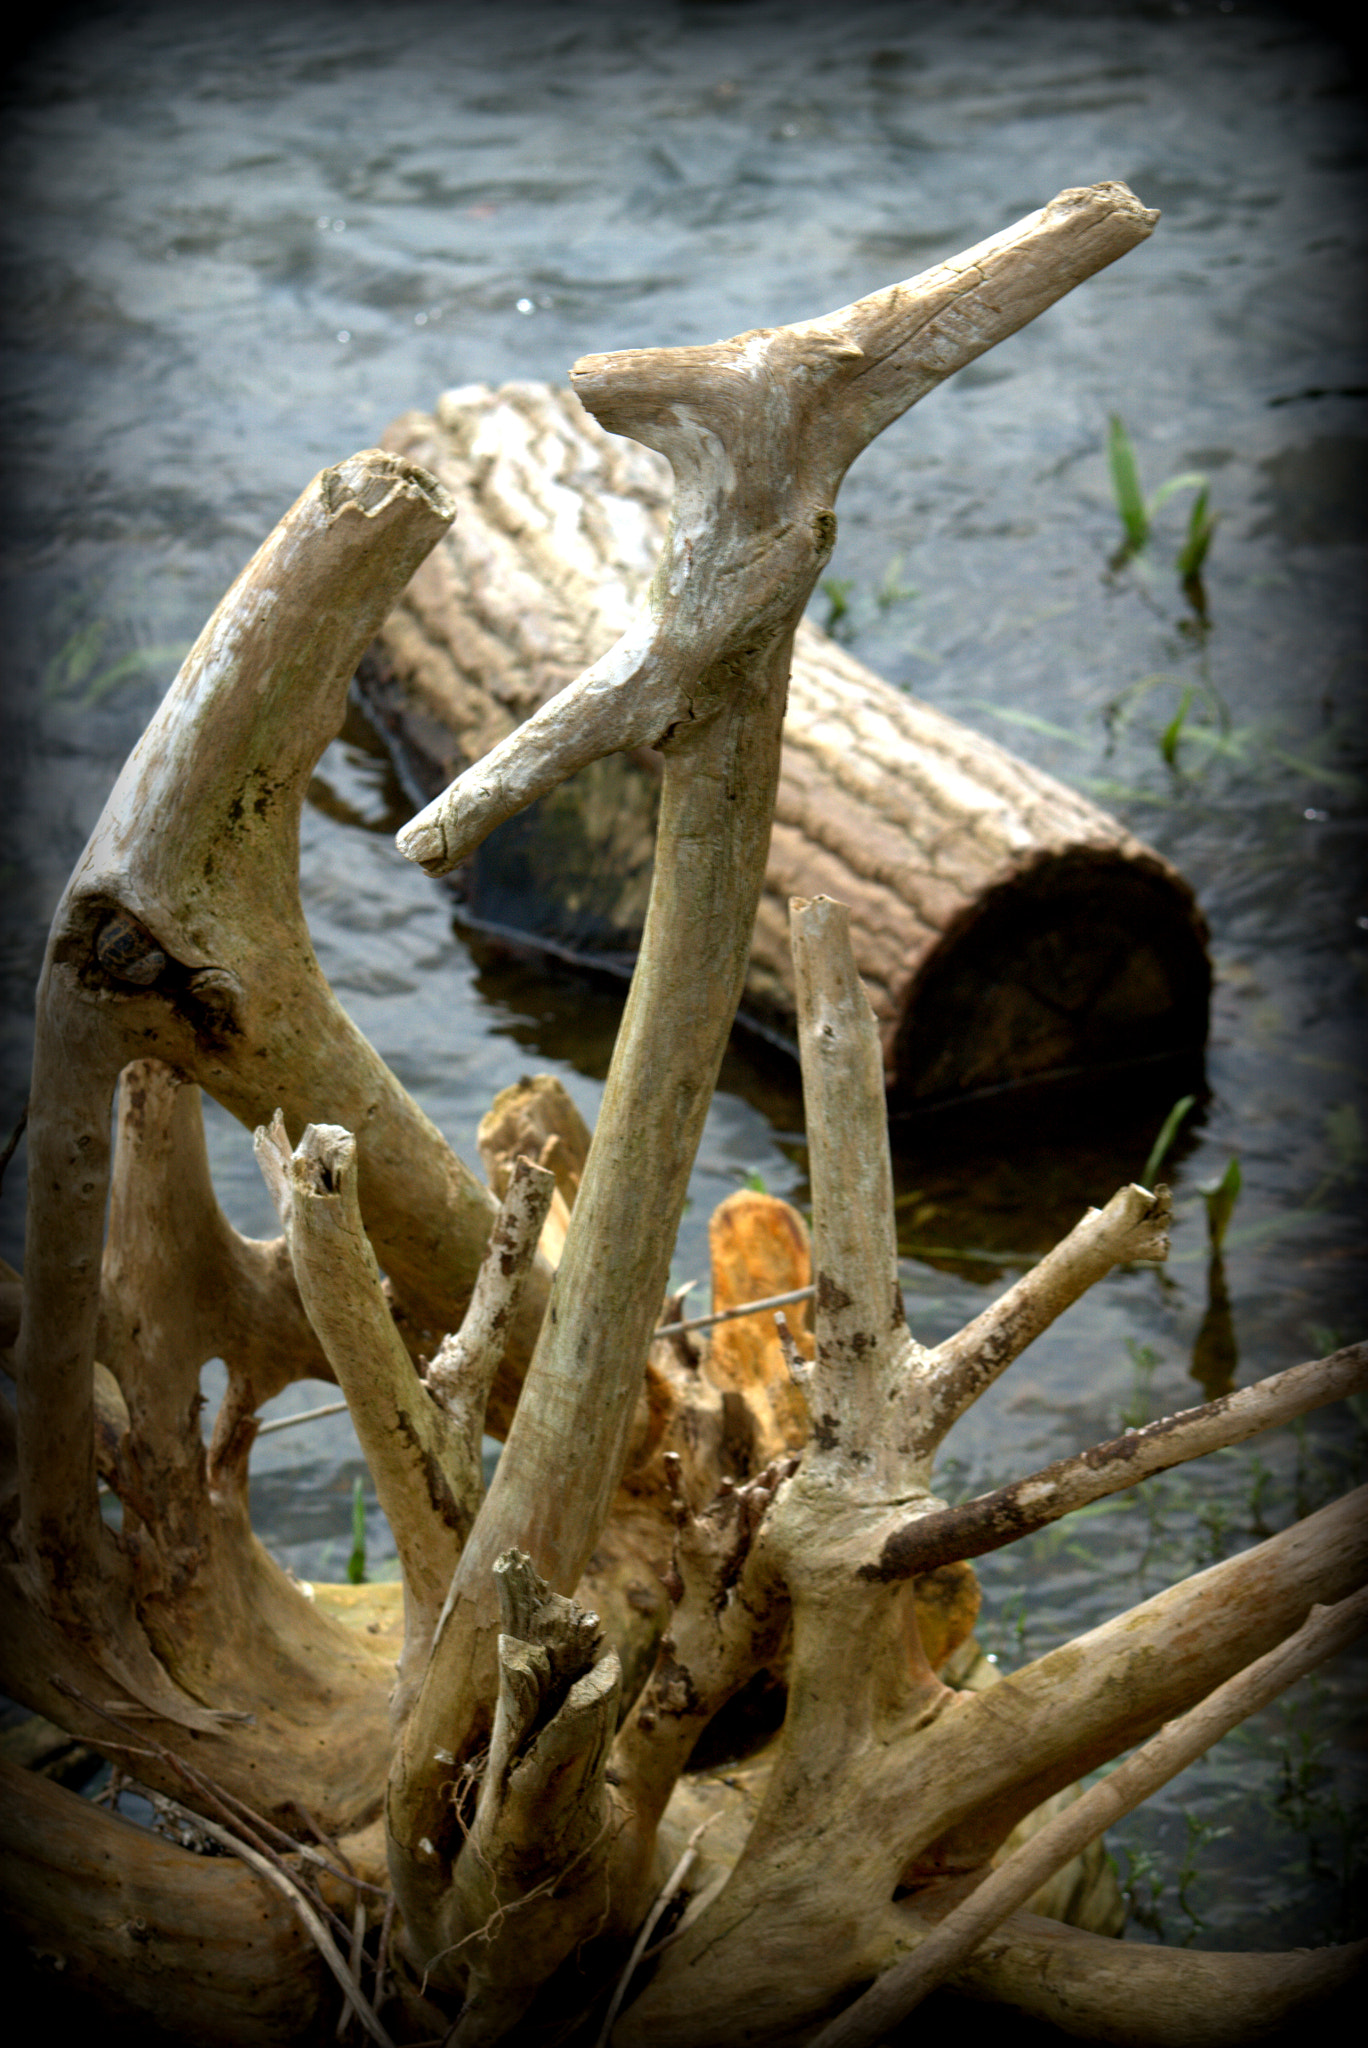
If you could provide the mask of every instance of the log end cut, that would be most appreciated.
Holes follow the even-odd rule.
[[[890,1094],[901,1109],[930,1108],[999,1091],[1090,1082],[1199,1058],[1207,1036],[1211,978],[1206,925],[1191,890],[1176,871],[1156,856],[1118,844],[1086,844],[1035,853],[989,885],[958,915],[920,964],[884,1037]]]

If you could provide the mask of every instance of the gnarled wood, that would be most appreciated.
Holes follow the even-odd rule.
[[[814,1197],[815,1343],[704,1344],[661,1296],[691,1163],[749,954],[762,889],[793,630],[834,534],[833,496],[851,455],[903,405],[1149,230],[1125,188],[1102,186],[1061,200],[949,265],[820,321],[697,349],[588,359],[576,374],[599,418],[668,454],[677,480],[673,522],[642,612],[613,649],[414,821],[403,843],[434,869],[462,860],[496,822],[605,750],[646,745],[664,760],[658,860],[639,964],[592,1149],[536,1084],[503,1101],[485,1147],[499,1172],[525,1135],[543,1163],[515,1169],[501,1216],[338,1012],[307,949],[290,845],[307,772],[338,708],[350,658],[450,510],[433,480],[391,457],[362,456],[317,481],[227,599],[128,770],[59,911],[42,993],[34,1105],[33,1223],[14,1416],[0,1404],[0,1637],[13,1688],[211,1817],[205,1827],[290,1902],[372,2039],[542,2040],[544,2018],[626,2048],[807,2040],[870,1981],[925,1946],[924,1974],[1058,2014],[1116,2040],[1228,2039],[1241,2007],[1231,1958],[1142,1954],[1151,2002],[1120,1991],[1107,1944],[1059,1944],[1020,1910],[971,1940],[1094,1825],[1107,1788],[1063,1814],[1075,1777],[1154,1736],[1139,1778],[1244,1688],[1306,1664],[1311,1606],[1349,1601],[1368,1568],[1361,1499],[1347,1499],[981,1690],[956,1691],[936,1668],[973,1610],[967,1552],[1014,1515],[1025,1525],[1358,1383],[1351,1353],[1075,1460],[997,1502],[950,1512],[935,1500],[933,1459],[949,1428],[1024,1346],[1117,1261],[1165,1256],[1165,1192],[1125,1187],[959,1335],[928,1349],[907,1328],[897,1282],[880,1033],[838,903],[796,903],[794,948]],[[246,1521],[246,1462],[257,1400],[322,1353],[346,1391],[401,1553],[407,1625],[395,1723],[386,1722],[394,1602],[309,1598],[265,1558]],[[205,1166],[196,1080],[252,1119],[285,1108],[261,1149],[287,1231],[284,1245],[248,1245],[219,1216]],[[532,1252],[553,1173],[570,1224],[502,1461],[485,1494],[477,1454],[487,1395],[513,1385],[547,1277]],[[698,1740],[784,1669],[784,1726],[768,1753],[717,1780],[684,1771]],[[272,1902],[257,2029],[245,2011],[239,2038],[273,2042],[297,1992],[302,2040],[331,2017],[314,1963],[301,1966]],[[214,1931],[218,1877],[174,1858],[149,1888],[149,1957],[181,1960],[164,1878],[195,1894],[190,1923]],[[362,1989],[358,1959],[384,1835],[400,2001]],[[1270,2013],[1342,1975],[1352,1956],[1238,1960]],[[59,1879],[97,1976],[117,1955],[79,1853]],[[309,1824],[346,1834],[313,1898],[295,1873],[316,1855],[280,1825],[302,1792]],[[210,1353],[226,1358],[230,1392],[208,1448],[195,1421],[199,1368]],[[684,1909],[646,1984],[622,1970],[667,1894]],[[765,1205],[790,1278],[802,1268],[803,1228],[781,1204]],[[210,2016],[241,2010],[241,1984],[210,1946]],[[719,1299],[742,1259],[738,1209],[718,1220]],[[132,2010],[160,2010],[136,1940],[117,1959],[139,1979]],[[106,1240],[110,1094],[126,1076]],[[96,1470],[117,1490],[122,1529],[101,1518]],[[0,1870],[43,1864],[29,1830]]]
[[[487,1726],[494,1650],[491,1567],[505,1548],[524,1547],[550,1583],[567,1590],[577,1582],[607,1516],[628,1447],[631,1409],[707,1108],[743,984],[768,852],[794,631],[835,541],[834,496],[854,454],[920,396],[1148,233],[1153,220],[1123,186],[1071,193],[952,264],[806,325],[738,337],[710,348],[640,351],[582,359],[572,373],[578,395],[604,426],[665,453],[676,476],[671,526],[643,608],[614,647],[413,819],[398,838],[402,850],[436,874],[450,871],[503,820],[601,756],[645,744],[665,756],[657,855],[646,925],[594,1139],[541,1336],[502,1460],[460,1565],[391,1786],[389,1812],[396,1881],[407,1913],[442,1882],[455,1846],[449,1796],[430,1759],[444,1746],[462,1756]],[[418,1870],[418,1841],[434,1842],[438,1857]],[[641,1187],[653,1191],[652,1216],[641,1215]]]
[[[70,1791],[0,1760],[0,1907],[7,1932],[40,1968],[60,1972],[59,1987],[86,1998],[103,2023],[159,2028],[158,2039],[193,2040],[209,2048],[297,2048],[315,2019],[326,1988],[324,1968],[289,1908],[235,1860],[206,1859],[99,1809]]]

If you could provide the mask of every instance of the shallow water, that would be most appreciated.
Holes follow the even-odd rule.
[[[5,493],[0,570],[11,735],[4,748],[6,1129],[23,1103],[32,990],[48,918],[117,768],[220,592],[311,475],[454,383],[562,377],[584,351],[697,340],[822,312],[937,261],[1075,184],[1120,176],[1165,216],[1151,241],[932,396],[861,459],[841,495],[841,544],[813,610],[874,667],[1099,797],[1190,876],[1211,922],[1217,982],[1205,1096],[1166,1165],[1180,1213],[1169,1270],[1115,1275],[1035,1348],[957,1431],[947,1483],[967,1493],[1202,1395],[1191,1366],[1209,1295],[1200,1186],[1238,1154],[1244,1182],[1225,1257],[1240,1384],[1362,1332],[1364,866],[1362,364],[1356,275],[1363,223],[1362,109],[1335,44],[1277,6],[789,4],[373,5],[111,8],[40,40],[11,81],[5,119]],[[350,1010],[465,1156],[491,1095],[526,1069],[556,1072],[593,1121],[621,997],[500,956],[455,926],[449,899],[392,849],[404,799],[360,719],[326,755],[303,835],[303,894],[321,962]],[[1356,1665],[1344,1660],[1190,1774],[1116,1839],[1168,1857],[1157,1919],[1202,1945],[1280,1944],[1337,1936],[1359,1773],[1347,1747]],[[1097,1516],[985,1563],[984,1636],[1006,1661],[1048,1646],[1318,1497],[1354,1452],[1353,1427],[1336,1411]],[[1083,1208],[1140,1171],[1165,1105],[1132,1102],[1077,1129],[1044,1115],[989,1151],[956,1129],[897,1126],[909,1313],[924,1341],[944,1336]],[[738,1039],[705,1135],[674,1273],[702,1275],[707,1213],[748,1175],[806,1202],[801,1102],[790,1063]],[[266,1539],[303,1574],[341,1573],[356,1444],[345,1416],[262,1440],[253,1500]],[[1120,537],[1103,451],[1110,412],[1129,425],[1146,487],[1200,469],[1219,518],[1199,612],[1170,567],[1193,493],[1158,512],[1152,569],[1109,567]],[[269,1233],[273,1219],[243,1132],[210,1116],[222,1202],[241,1228]],[[5,1185],[2,1251],[20,1260],[22,1147]]]

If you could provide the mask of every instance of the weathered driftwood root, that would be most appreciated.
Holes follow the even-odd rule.
[[[1314,1607],[1303,1626],[1254,1663],[1245,1667],[1153,1738],[1009,1857],[962,1905],[952,1910],[911,1957],[898,1964],[818,2038],[813,2048],[874,2048],[929,1992],[969,1959],[983,1940],[1029,1900],[1038,1887],[1112,1823],[1119,1821],[1239,1724],[1331,1655],[1347,1647],[1368,1624],[1368,1587],[1333,1607]]]
[[[445,1615],[390,1785],[391,1866],[409,1924],[427,1920],[457,1852],[447,1781],[431,1765],[439,1749],[463,1758],[489,1725],[496,1629],[490,1568],[508,1547],[525,1547],[552,1586],[575,1586],[608,1516],[629,1445],[631,1412],[706,1111],[745,977],[773,815],[794,631],[835,541],[834,496],[854,456],[920,396],[1148,234],[1152,219],[1121,186],[1070,195],[943,269],[802,326],[740,337],[713,347],[586,357],[572,373],[578,395],[604,426],[666,454],[676,477],[673,519],[645,605],[615,646],[416,817],[399,837],[402,850],[436,874],[451,871],[503,821],[601,757],[646,745],[664,756],[657,861],[643,938],[595,1136],[543,1328],[499,1469],[457,1569]],[[651,1218],[641,1213],[641,1188],[652,1189]]]
[[[855,956],[879,1018],[886,1079],[910,1100],[936,1101],[998,1084],[1204,1044],[1209,981],[1204,925],[1190,890],[1170,866],[1094,805],[941,712],[889,686],[805,619],[796,633],[775,818],[741,1011],[791,1043],[797,1018],[785,905],[792,894],[830,893],[850,905]],[[360,674],[368,704],[427,795],[488,752],[620,635],[649,580],[669,512],[669,468],[646,449],[606,433],[567,390],[520,384],[450,390],[432,414],[407,414],[387,431],[386,445],[441,477],[459,516],[391,613]],[[661,762],[650,748],[593,762],[471,854],[457,876],[466,914],[479,925],[542,942],[553,952],[622,967],[639,944],[654,857]]]
[[[7,1932],[39,1966],[57,1967],[66,1990],[84,1995],[105,2024],[157,2022],[167,2038],[197,2041],[207,2048],[296,2048],[312,2026],[324,1993],[325,1967],[288,1905],[236,1860],[207,1859],[94,1806],[42,1778],[0,1762],[0,1907]]]
[[[1141,1190],[1126,1191],[958,1338],[929,1353],[909,1337],[892,1277],[893,1217],[874,1022],[855,973],[840,905],[795,904],[795,938],[813,1182],[817,1309],[816,1360],[797,1367],[813,1419],[813,1439],[757,1531],[743,1588],[765,1585],[792,1613],[788,1716],[756,1819],[728,1881],[661,1960],[655,1980],[624,2014],[614,2040],[723,2048],[738,2037],[783,2042],[919,1944],[937,1918],[981,1880],[1011,1829],[1037,1803],[1157,1729],[1230,1681],[1236,1699],[1269,1697],[1267,1671],[1239,1678],[1252,1660],[1297,1634],[1315,1602],[1343,1602],[1363,1583],[1368,1554],[1360,1501],[1355,1497],[1150,1601],[979,1695],[950,1694],[928,1668],[896,1574],[883,1568],[891,1536],[965,1512],[938,1510],[927,1484],[934,1449],[963,1407],[1047,1321],[1118,1259],[1162,1256],[1166,1206]],[[1241,1958],[1205,1958],[1189,1978],[1178,1954],[1164,1956],[1158,2011],[1191,2000],[1196,2038],[1237,2042],[1249,2013],[1226,1999]],[[1260,1960],[1261,1980],[1279,2009],[1350,1971],[1352,1955]],[[1288,1405],[1363,1383],[1368,1354],[1285,1376]],[[1101,1788],[1052,1824],[1062,1858],[1107,1824]],[[1106,1947],[1070,1951],[1093,2021],[1115,1979]],[[1005,1911],[1013,1912],[1052,1863],[1048,1827],[1042,1851],[1022,1850]],[[1315,1627],[1274,1668],[1294,1675],[1335,1645]],[[987,1962],[952,1950],[947,1968],[985,1994],[996,1981]],[[1147,2041],[1147,2016],[1114,2009],[1106,2039]],[[1244,1417],[1200,1410],[1207,1442],[1241,1435]],[[1020,1980],[1031,1926],[1016,1919],[1002,1943]],[[874,2040],[896,2009],[891,1989],[873,2030],[850,2038]]]
[[[0,1445],[18,1464],[1,1489],[0,1634],[10,1686],[218,1820],[283,1891],[263,1923],[257,2020],[228,1964],[203,1999],[212,2023],[264,2042],[324,2011],[317,1963],[283,1915],[300,1911],[370,2034],[538,2039],[542,2017],[608,2030],[615,2048],[721,2048],[805,2038],[923,1946],[923,1973],[1120,2041],[1244,2039],[1254,1982],[1264,2017],[1353,1966],[1354,1953],[1296,1959],[1126,1952],[1121,1991],[1112,1944],[1053,1933],[1017,1906],[1025,1885],[1105,1819],[1105,1793],[1036,1830],[1040,1847],[1013,1860],[1024,1817],[1136,1742],[1141,1790],[1176,1740],[1159,1729],[1304,1663],[1309,1610],[1350,1601],[1368,1564],[1362,1501],[1351,1498],[1167,1591],[980,1693],[952,1691],[935,1667],[973,1608],[967,1556],[1110,1490],[1363,1384],[1360,1346],[949,1511],[932,1494],[934,1455],[957,1418],[1040,1331],[1117,1262],[1164,1256],[1166,1191],[1125,1188],[955,1339],[926,1350],[906,1328],[897,1275],[880,1038],[838,904],[797,903],[793,943],[814,1195],[815,1341],[720,1339],[715,1374],[663,1288],[694,1152],[748,959],[765,862],[792,632],[833,539],[835,488],[858,448],[923,391],[1145,234],[1151,220],[1121,187],[1074,193],[945,268],[821,321],[706,348],[591,359],[576,374],[599,419],[669,454],[677,480],[673,523],[640,622],[560,700],[540,710],[405,832],[405,847],[434,868],[459,862],[490,828],[603,754],[646,745],[663,756],[659,858],[638,968],[593,1147],[534,1090],[502,1106],[487,1149],[505,1166],[525,1136],[540,1161],[511,1175],[501,1217],[331,1003],[299,918],[290,842],[306,775],[338,709],[351,657],[448,514],[432,480],[389,457],[357,458],[307,492],[211,625],[126,775],[59,912],[41,998],[17,1418],[0,1404]],[[326,1359],[346,1391],[401,1553],[407,1628],[392,1726],[383,1643],[311,1606],[255,1545],[246,1516],[246,1455],[260,1398]],[[139,1892],[150,1952],[105,1925],[89,1858],[67,1857],[56,1885],[88,1976],[121,1966],[130,2011],[183,2015],[182,1921],[216,1944],[228,1887],[180,1853]],[[407,1985],[399,2016],[359,1990],[360,1912],[348,1923],[286,1870],[283,1809],[295,1798],[372,1873],[378,1869],[380,1777],[389,1763],[383,1828]],[[218,1214],[205,1165],[196,1083],[254,1122],[285,1109],[261,1147],[286,1228],[282,1245],[247,1245]],[[724,1782],[681,1775],[700,1734],[783,1659],[789,1691],[778,1742]],[[506,1403],[549,1277],[533,1251],[553,1175],[570,1223],[502,1461],[486,1494],[478,1458],[481,1421]],[[197,1435],[198,1370],[209,1355],[226,1359],[230,1394],[208,1450]],[[781,1219],[784,1254],[764,1284],[807,1271],[802,1228]],[[0,1871],[14,1893],[44,1852],[21,1831]],[[641,1928],[666,1894],[684,1914],[652,1954]],[[126,1075],[106,1241],[109,1102]],[[598,1580],[622,1660],[575,1589]],[[757,1218],[718,1224],[719,1268]],[[101,1519],[96,1470],[118,1494],[122,1529]],[[648,1567],[664,1582],[625,1622]]]
[[[301,1126],[321,1096],[361,1132],[366,1205],[390,1279],[417,1318],[446,1327],[470,1293],[494,1207],[338,1007],[312,955],[297,895],[297,830],[309,773],[341,721],[350,674],[391,601],[452,516],[438,485],[395,457],[374,451],[327,471],[303,494],[224,599],[120,779],[58,909],[40,987],[31,1110],[28,1245],[16,1363],[21,1558],[3,1571],[7,1688],[52,1715],[51,1673],[64,1672],[96,1698],[116,1693],[174,1726],[240,1730],[216,1766],[267,1804],[293,1795],[315,1801],[331,1827],[353,1826],[377,1801],[374,1712],[384,1690],[373,1655],[308,1610],[249,1535],[243,1491],[253,1405],[298,1372],[328,1371],[273,1248],[242,1245],[218,1214],[207,1179],[192,1078],[252,1124],[281,1106]],[[231,1393],[207,1467],[197,1425],[199,1368],[216,1354],[228,1359]],[[96,1497],[97,1436],[129,1517],[122,1541],[103,1523]],[[104,1246],[111,1096],[129,1063],[109,1242]],[[544,1270],[510,1352],[526,1351],[544,1299]],[[336,1753],[319,1743],[314,1713],[337,1715]],[[294,1670],[281,1715],[281,1669]]]

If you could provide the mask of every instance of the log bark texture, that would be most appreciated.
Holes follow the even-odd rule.
[[[829,893],[850,906],[856,960],[878,1016],[886,1082],[917,1105],[1083,1068],[1201,1048],[1210,989],[1205,926],[1189,888],[1173,868],[1094,805],[953,719],[888,685],[806,620],[795,643],[777,811],[742,1007],[746,1018],[791,1044],[796,1037],[793,971],[787,940],[787,898]],[[447,391],[432,415],[410,412],[389,428],[384,445],[438,475],[458,507],[456,520],[388,618],[361,672],[364,693],[424,798],[482,757],[622,634],[648,582],[667,522],[669,467],[653,451],[605,432],[569,391],[519,384]],[[456,878],[471,921],[587,962],[625,969],[640,939],[654,854],[660,756],[644,747],[599,761],[496,831]]]

